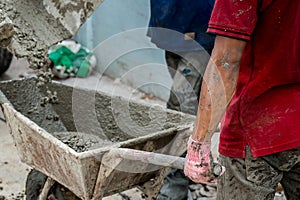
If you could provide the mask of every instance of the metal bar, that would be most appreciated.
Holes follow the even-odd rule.
[[[112,148],[109,153],[114,156],[128,160],[139,161],[146,163],[157,165],[157,166],[170,167],[184,170],[185,158],[174,156],[163,154],[152,152],[148,152],[131,149],[123,148]],[[216,177],[220,176],[223,170],[221,165],[217,163],[213,163],[212,167],[212,171],[213,173]]]
[[[176,168],[177,169],[183,169],[184,165],[185,159],[181,157],[174,156],[163,154],[158,153],[141,151],[132,149],[122,148],[112,148],[109,153],[114,156],[128,160],[139,161],[160,166]]]

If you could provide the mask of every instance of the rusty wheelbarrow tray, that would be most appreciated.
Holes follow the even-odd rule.
[[[190,124],[194,121],[194,117],[189,115],[159,107],[151,107],[140,103],[132,102],[120,97],[108,95],[104,93],[67,86],[57,82],[50,83],[45,86],[37,86],[37,79],[22,79],[13,81],[0,82],[0,101],[2,109],[10,129],[21,160],[35,169],[45,174],[66,187],[79,197],[83,199],[96,199],[128,189],[145,182],[158,175],[166,164],[157,162],[151,163],[151,159],[138,159],[134,162],[130,159],[126,159],[126,154],[132,155],[136,150],[179,156],[185,151],[185,145],[190,132]],[[110,141],[111,145],[81,152],[77,152],[54,136],[53,132],[82,132],[95,135]],[[41,106],[41,99],[50,94],[48,90],[56,92],[60,103]],[[118,151],[110,151],[115,148]]]

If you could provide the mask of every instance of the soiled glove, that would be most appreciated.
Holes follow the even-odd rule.
[[[213,163],[213,160],[210,148],[212,143],[208,142],[201,142],[195,141],[190,137],[188,142],[187,153],[184,170],[185,175],[189,177],[194,182],[207,184],[214,183],[218,180],[216,179],[221,176],[225,171],[225,167],[224,167],[217,163]]]

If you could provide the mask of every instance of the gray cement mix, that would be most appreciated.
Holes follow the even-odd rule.
[[[30,80],[25,80],[24,82],[16,81],[1,83],[0,89],[16,110],[20,112],[43,128],[50,132],[59,131],[67,131],[62,122],[59,120],[54,121],[49,119],[49,116],[54,116],[58,115],[53,111],[51,103],[44,106],[41,105],[41,100],[44,98],[45,94],[41,92],[41,89],[37,85],[37,81],[32,79]]]
[[[66,144],[77,152],[82,152],[95,149],[109,146],[113,144],[114,143],[108,140],[103,140],[99,137],[95,135],[87,134],[79,132],[54,132],[53,135],[54,136],[61,141]]]
[[[80,152],[127,140],[175,127],[179,124],[190,124],[194,118],[174,112],[170,112],[160,107],[151,107],[138,103],[128,101],[119,97],[107,95],[103,93],[81,89],[76,89],[72,87],[52,82],[42,86],[37,86],[39,80],[32,78],[30,79],[24,79],[20,81],[11,81],[0,84],[0,89],[15,109],[56,137],[76,150]],[[50,104],[43,104],[41,101],[49,91],[56,91],[58,100],[54,103]]]

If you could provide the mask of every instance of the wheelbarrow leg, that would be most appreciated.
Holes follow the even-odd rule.
[[[47,196],[52,186],[54,185],[55,181],[56,180],[51,179],[53,178],[48,177],[42,190],[42,191],[39,196],[39,200],[47,200],[47,197],[49,196]]]

